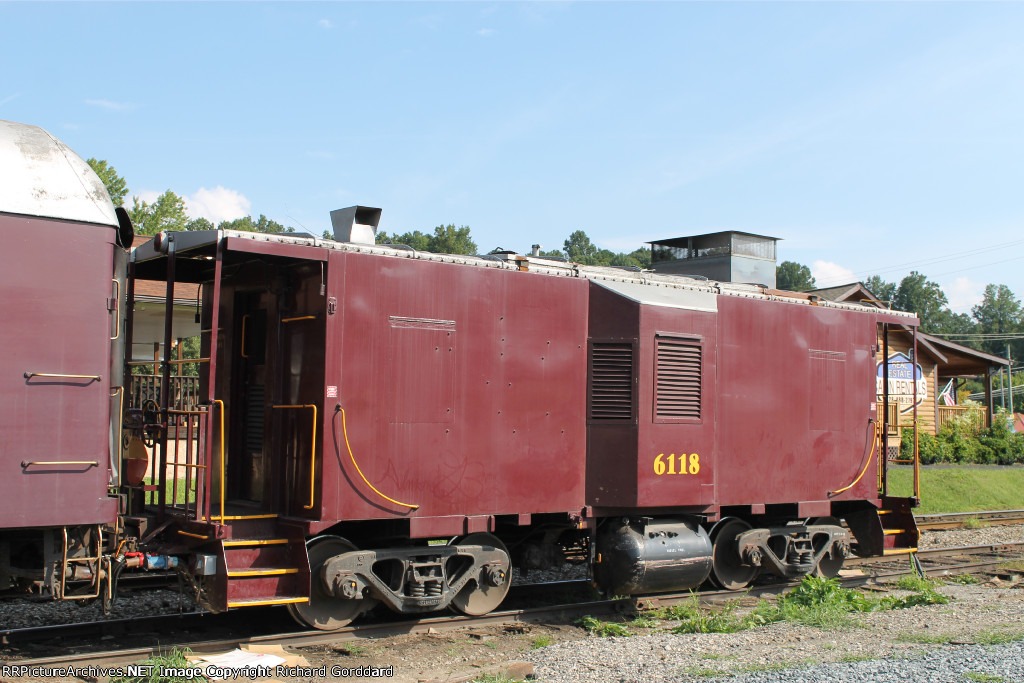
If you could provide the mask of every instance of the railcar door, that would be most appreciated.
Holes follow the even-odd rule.
[[[265,293],[239,292],[235,296],[236,325],[233,381],[232,385],[232,403],[236,408],[236,419],[232,421],[232,432],[229,443],[234,445],[228,464],[228,497],[239,502],[261,507],[267,500],[267,482],[269,478],[269,462],[264,450],[266,415],[268,351],[268,312],[264,299]]]
[[[274,372],[276,389],[271,418],[272,432],[269,449],[279,461],[276,466],[281,475],[281,511],[294,516],[317,517],[319,508],[319,472],[323,469],[321,456],[325,354],[324,349],[326,306],[323,263],[302,261],[282,271],[281,290],[276,318],[278,344]]]

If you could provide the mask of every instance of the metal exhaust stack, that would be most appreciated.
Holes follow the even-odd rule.
[[[331,211],[331,218],[335,241],[365,244],[375,244],[376,234],[382,211],[380,208],[367,207],[358,205]]]

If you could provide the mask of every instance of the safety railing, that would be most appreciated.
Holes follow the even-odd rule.
[[[155,458],[156,464],[152,473],[152,481],[161,485],[150,487],[148,503],[162,505],[167,511],[193,519],[203,518],[202,507],[208,497],[206,469],[207,465],[204,455],[205,444],[208,437],[206,428],[209,406],[200,406],[194,410],[181,410],[173,409],[167,411],[168,424],[167,437],[161,458]]]
[[[173,409],[187,411],[196,409],[200,402],[199,377],[195,376],[171,376],[169,386],[170,403]],[[132,375],[128,392],[128,408],[133,409],[142,409],[147,400],[151,400],[159,403],[162,376],[154,374],[139,374]]]
[[[950,422],[960,421],[974,434],[980,433],[987,423],[987,409],[981,406],[938,406],[936,418],[936,429],[940,430]]]

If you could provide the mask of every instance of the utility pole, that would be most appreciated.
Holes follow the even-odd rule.
[[[1013,403],[1012,365],[1012,360],[1010,354],[1010,344],[1008,341],[1006,346],[1007,352],[1007,358],[1010,362],[1007,368],[1008,381],[1010,404],[1010,409],[1011,419],[1014,412]],[[1011,425],[1013,424],[1012,420]]]

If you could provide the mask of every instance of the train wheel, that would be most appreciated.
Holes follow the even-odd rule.
[[[477,616],[489,613],[498,607],[509,591],[511,578],[510,568],[511,564],[507,548],[498,538],[488,533],[472,533],[455,542],[454,545],[473,545],[490,546],[501,551],[504,561],[498,566],[483,567],[477,576],[468,583],[452,600],[450,604],[457,610],[468,615]]]
[[[356,546],[342,538],[334,536],[325,536],[312,539],[306,543],[311,573],[310,600],[308,604],[297,603],[288,605],[288,609],[292,617],[299,623],[305,626],[326,631],[335,630],[345,626],[358,616],[376,605],[377,599],[362,599],[358,600],[337,598],[327,593],[319,574],[321,567],[331,558],[337,555],[357,550]]]
[[[812,576],[827,578],[832,578],[838,575],[843,565],[845,557],[834,558],[827,554],[820,559],[818,564],[812,572]],[[807,521],[808,525],[826,524],[830,525],[841,526],[841,521],[833,517],[819,517]]]
[[[712,542],[712,566],[711,577],[715,584],[726,590],[740,590],[750,583],[759,571],[758,567],[743,564],[737,551],[735,542],[738,536],[752,528],[749,524],[739,518],[726,518],[716,523],[709,534]]]

